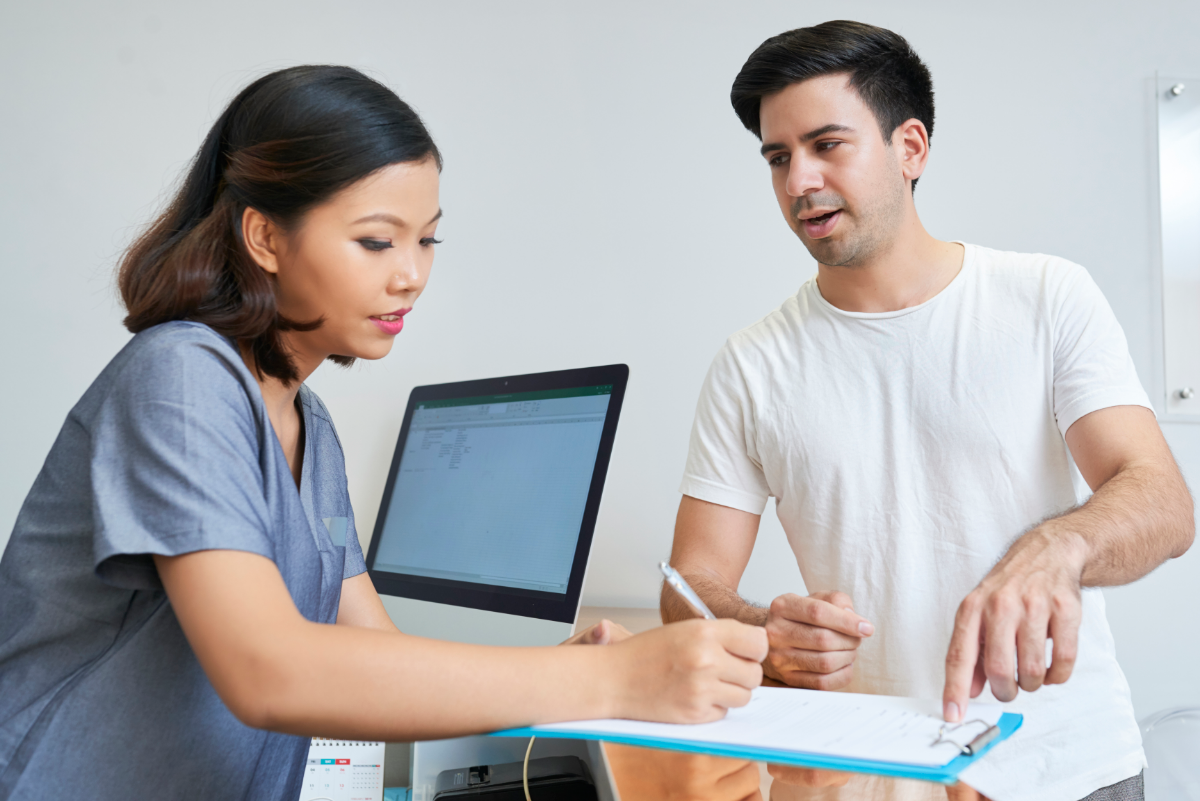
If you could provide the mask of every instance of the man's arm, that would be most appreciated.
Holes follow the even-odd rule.
[[[671,558],[671,562],[717,616],[767,628],[770,649],[763,665],[764,675],[793,686],[825,690],[841,689],[850,682],[857,648],[863,638],[873,633],[872,625],[853,612],[851,599],[841,592],[818,592],[806,597],[788,593],[773,600],[769,608],[757,607],[738,596],[737,589],[752,552],[760,520],[758,515],[684,496],[679,508]],[[659,603],[664,623],[694,617],[689,607],[665,584]]]
[[[1078,467],[1094,493],[1084,505],[1041,524],[1020,537],[974,591],[960,604],[947,657],[943,712],[949,722],[961,721],[969,698],[978,696],[986,680],[991,682],[992,693],[1002,702],[1014,699],[1019,689],[1034,691],[1042,685],[1064,683],[1073,671],[1081,613],[1081,587],[1120,585],[1141,578],[1167,559],[1181,556],[1194,539],[1194,503],[1152,412],[1142,407],[1120,406],[1099,410],[1081,418],[1066,432],[1066,442]],[[1054,640],[1051,665],[1045,666],[1045,640]]]
[[[678,512],[670,563],[685,579],[719,618],[732,618],[751,625],[765,626],[769,610],[747,602],[736,591],[751,555],[758,531],[760,516],[732,508],[711,503],[683,495]],[[694,614],[682,599],[664,583],[660,599],[660,611],[664,623],[693,618]]]

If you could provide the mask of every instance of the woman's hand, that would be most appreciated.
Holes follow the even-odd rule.
[[[619,661],[615,717],[679,723],[699,723],[721,719],[729,708],[744,706],[750,701],[751,691],[763,681],[761,663],[768,651],[767,635],[763,628],[726,620],[693,620],[670,624],[640,634],[613,646],[610,651]]]
[[[596,624],[576,633],[568,639],[564,641],[559,645],[605,645],[618,643],[628,639],[633,636],[627,629],[620,625],[606,619],[602,620]]]

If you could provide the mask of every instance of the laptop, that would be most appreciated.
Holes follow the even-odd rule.
[[[410,394],[367,556],[368,572],[392,620],[404,633],[453,641],[498,645],[549,645],[570,637],[575,624],[602,493],[628,377],[627,365],[606,366],[416,387]]]

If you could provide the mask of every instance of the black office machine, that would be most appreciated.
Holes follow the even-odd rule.
[[[488,766],[478,766],[442,771],[437,777],[433,801],[448,801],[452,799],[485,799],[489,801],[525,801],[522,761]],[[588,767],[584,761],[574,756],[536,758],[529,762],[528,775],[531,801],[597,801],[597,793]]]

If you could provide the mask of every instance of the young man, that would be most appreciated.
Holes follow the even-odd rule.
[[[947,721],[970,720],[969,702],[990,682],[991,694],[1026,716],[1024,728],[963,776],[987,796],[1024,799],[1139,798],[1144,757],[1125,679],[1117,664],[1099,587],[1132,582],[1189,548],[1194,535],[1192,501],[1134,370],[1122,330],[1099,290],[1083,268],[1055,257],[1009,253],[932,238],[919,221],[912,192],[928,161],[934,109],[930,73],[902,36],[873,26],[842,21],[791,31],[769,39],[752,54],[733,84],[732,103],[743,124],[759,137],[783,217],[818,263],[818,275],[762,321],[732,336],[712,365],[698,404],[671,559],[718,615],[766,626],[771,643],[765,674],[793,686],[941,698]],[[747,603],[736,592],[771,495],[811,596],[781,595],[766,610]],[[671,593],[663,594],[664,620],[690,616]]]

